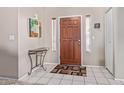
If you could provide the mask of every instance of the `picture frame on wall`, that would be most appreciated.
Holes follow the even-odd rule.
[[[41,27],[41,23],[38,19],[34,18],[29,18],[29,37],[36,38],[34,37],[39,37],[40,38],[42,34],[41,32],[42,28]]]
[[[95,23],[94,26],[95,29],[99,29],[100,27],[100,23]]]

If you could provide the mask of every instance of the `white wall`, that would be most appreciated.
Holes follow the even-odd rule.
[[[82,46],[83,48],[82,47],[83,56],[82,54],[83,62],[81,62],[85,65],[92,65],[99,66],[103,66],[105,62],[104,57],[104,13],[105,9],[103,8],[64,8],[66,7],[62,8],[52,8],[48,7],[50,8],[45,8],[45,18],[44,16],[45,22],[44,28],[45,35],[45,39],[43,39],[47,42],[45,42],[45,46],[49,47],[50,48],[49,53],[48,53],[45,61],[49,63],[58,63],[58,58],[57,58],[59,54],[58,55],[58,51],[54,52],[51,51],[52,41],[51,42],[52,38],[51,23],[51,18],[56,17],[65,16],[78,15],[82,15],[82,39],[83,37],[82,42],[83,45]],[[92,49],[91,53],[86,53],[85,50],[85,26],[84,28],[85,22],[85,15],[87,14],[91,14],[92,18],[92,35],[96,37],[94,38],[96,39],[92,40]],[[101,28],[99,29],[94,29],[93,27],[95,22],[99,22],[101,24]]]
[[[43,16],[44,18],[44,8],[18,8],[18,54],[19,58],[18,63],[19,70],[18,74],[19,72],[19,77],[23,76],[23,75],[29,71],[30,71],[30,63],[28,55],[28,50],[37,48],[42,47],[43,41],[43,36],[41,39],[37,38],[31,38],[29,37],[28,22],[28,18],[33,17],[35,16],[33,15],[37,14],[42,23],[44,19]],[[41,43],[41,47],[40,45]]]
[[[0,25],[0,76],[2,76],[12,78],[17,78],[18,76],[18,36],[17,38],[18,34],[17,32],[18,28],[17,30],[18,24],[17,26],[18,22],[17,24],[18,20],[17,22],[18,17],[18,13],[17,8],[0,8],[0,22],[1,20]],[[14,35],[15,39],[15,40],[10,41],[9,39],[9,35]]]

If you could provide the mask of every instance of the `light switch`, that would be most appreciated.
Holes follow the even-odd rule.
[[[11,34],[10,36],[9,34],[9,40],[11,41],[15,40],[15,36]]]

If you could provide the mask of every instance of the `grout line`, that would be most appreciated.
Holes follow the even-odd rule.
[[[50,81],[50,79],[51,81],[53,77],[50,77],[50,78],[46,84],[48,85]]]
[[[43,76],[47,73],[45,73],[40,77],[39,78],[35,83],[37,83],[42,77],[43,79]]]
[[[59,83],[59,85],[60,85],[64,77],[64,74]]]
[[[50,79],[51,81],[54,76],[54,72],[52,76],[48,81],[47,84],[48,85],[50,81]],[[55,68],[56,64],[55,66],[51,66],[51,68],[49,69],[51,69]],[[47,72],[48,73],[50,73],[51,70]]]
[[[53,74],[49,79],[47,83],[46,84],[47,86],[50,81],[51,79],[52,81],[53,76]],[[49,72],[46,73],[49,74]]]
[[[109,84],[110,86],[111,84],[108,79],[104,74],[104,72],[100,69],[102,73],[107,80]]]
[[[66,79],[65,80],[67,80],[71,81],[71,84],[68,85],[74,84],[73,83],[73,77],[72,80]],[[64,81],[64,75],[63,76],[63,77],[60,82],[60,85],[63,79]],[[73,76],[73,75],[72,74],[72,76]]]
[[[85,76],[84,79],[84,85],[86,85],[85,82],[86,84],[85,80]]]
[[[35,83],[35,84],[42,78],[43,78],[44,75],[48,73],[50,73],[46,71],[40,78],[39,76],[39,78]],[[49,81],[50,80],[48,80],[47,85]],[[50,69],[53,67],[49,68]],[[38,73],[37,71],[36,73]],[[51,78],[50,77],[50,79],[51,79]]]
[[[93,70],[93,68],[91,68],[95,79],[96,81],[97,86],[98,84],[98,82],[95,76],[95,74]]]
[[[42,78],[43,78],[44,75],[48,73],[46,72],[41,76],[39,78],[35,83],[36,83]],[[37,73],[38,73],[38,72],[37,71]]]
[[[75,75],[71,75],[73,76],[72,81],[72,86],[73,84],[74,80],[73,82],[74,76]]]
[[[47,86],[49,83],[52,79],[54,75],[54,73],[49,80],[48,79]],[[51,68],[49,70],[54,68],[56,66],[51,66]],[[49,73],[50,73],[50,71],[46,72]]]
[[[74,80],[74,76],[73,74],[72,85],[73,85]]]
[[[107,81],[109,83],[109,85],[111,85],[110,82],[108,80],[101,69],[100,67],[101,74],[103,74],[104,77]],[[97,82],[98,83],[97,79],[96,79],[96,76],[95,78]],[[94,72],[93,72],[94,73]],[[95,75],[95,74],[94,74]]]
[[[60,85],[63,78],[63,75],[62,78],[57,78],[61,80],[59,82],[58,85]]]

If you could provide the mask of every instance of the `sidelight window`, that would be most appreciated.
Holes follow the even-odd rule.
[[[57,29],[57,23],[56,18],[52,18],[52,51],[56,51],[56,41],[57,43],[56,37],[56,35],[57,31],[56,33]]]
[[[86,51],[89,52],[91,51],[90,47],[91,41],[91,37],[90,39],[91,35],[91,29],[90,20],[91,22],[90,18],[91,16],[90,15],[86,15],[85,25],[86,27]]]

